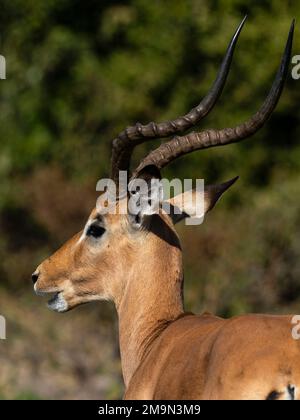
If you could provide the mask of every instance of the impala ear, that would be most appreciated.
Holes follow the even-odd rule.
[[[229,187],[235,183],[238,178],[237,176],[229,181],[219,184],[205,186],[204,189],[199,190],[195,189],[180,194],[166,201],[170,204],[170,214],[174,224],[175,224],[186,218],[203,219],[206,213],[212,209],[221,196]],[[200,207],[197,203],[201,203]],[[200,214],[198,213],[200,208]]]
[[[161,175],[159,169],[154,165],[149,165],[143,169],[140,173],[129,182],[128,189],[129,200],[128,201],[128,209],[129,219],[132,225],[136,228],[141,227],[144,221],[145,216],[150,216],[159,212],[159,208],[163,197],[163,192],[161,182]]]

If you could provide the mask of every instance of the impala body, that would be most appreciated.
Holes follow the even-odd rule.
[[[188,196],[200,195],[204,203],[203,216],[212,209],[222,194],[234,183],[235,179],[224,183],[205,187],[204,191],[193,190],[185,194],[169,199],[170,208],[180,211],[167,213],[163,207],[152,214],[144,212],[142,207],[138,213],[114,214],[107,212],[107,203],[98,206],[92,211],[84,229],[68,241],[52,256],[43,262],[32,275],[35,292],[40,295],[54,294],[47,305],[55,311],[64,312],[84,303],[96,300],[112,300],[115,304],[119,319],[119,336],[123,375],[126,389],[124,398],[130,399],[300,399],[300,342],[292,338],[291,316],[247,315],[226,320],[209,314],[196,315],[184,312],[182,252],[174,224],[193,215],[193,210],[189,205]],[[176,158],[192,151],[239,141],[255,133],[270,116],[280,96],[290,60],[294,25],[292,25],[280,67],[270,92],[261,109],[248,121],[236,127],[220,130],[211,130],[174,137],[149,154],[133,173],[132,179],[140,178],[148,182],[154,179],[160,179],[160,170]],[[111,179],[117,181],[121,169],[129,172],[130,160],[134,147],[147,140],[166,137],[181,133],[199,122],[211,109],[217,100],[225,83],[237,39],[243,25],[243,20],[231,41],[217,77],[211,90],[198,106],[183,117],[159,124],[137,125],[126,129],[113,141]],[[131,192],[121,191],[115,207],[120,208]]]

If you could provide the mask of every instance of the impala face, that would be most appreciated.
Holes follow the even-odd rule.
[[[70,239],[56,252],[42,263],[32,275],[35,293],[40,296],[51,296],[47,307],[58,312],[65,312],[81,304],[96,300],[112,300],[118,305],[122,298],[124,289],[129,279],[139,271],[143,263],[144,253],[148,255],[160,246],[162,254],[167,246],[157,235],[158,230],[163,234],[166,241],[171,234],[179,242],[170,217],[164,213],[152,215],[141,213],[137,215],[125,214],[108,214],[97,205],[97,209],[93,210],[83,230]],[[117,206],[124,204],[120,202]]]
[[[125,263],[129,263],[128,259],[129,251],[134,245],[135,239],[134,235],[129,235],[129,226],[127,217],[123,215],[102,215],[95,210],[93,210],[83,230],[70,239],[55,253],[41,264],[33,274],[34,289],[37,295],[44,296],[52,295],[48,303],[49,308],[58,312],[64,312],[80,304],[95,300],[110,300],[116,292],[115,288],[122,287],[122,281],[116,283],[116,277]]]

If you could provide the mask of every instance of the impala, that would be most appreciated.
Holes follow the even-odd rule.
[[[83,230],[70,239],[56,252],[42,263],[32,275],[35,293],[39,295],[52,295],[47,306],[58,312],[65,312],[83,303],[98,300],[112,300],[115,304],[119,320],[119,337],[123,376],[125,384],[125,399],[295,399],[300,398],[300,342],[292,338],[292,316],[246,315],[225,319],[207,313],[196,315],[184,311],[182,254],[179,239],[174,227],[178,221],[193,215],[193,209],[185,205],[185,197],[176,196],[168,200],[172,209],[180,207],[180,214],[168,214],[161,209],[155,214],[145,214],[142,209],[138,214],[111,214],[99,206],[93,209]],[[197,124],[212,108],[220,95],[226,80],[237,40],[244,23],[244,19],[233,36],[211,90],[198,106],[182,117],[162,123],[138,124],[121,132],[112,144],[111,179],[118,182],[120,170],[125,171],[134,179],[140,178],[146,180],[159,179],[161,169],[177,158],[193,151],[240,141],[252,135],[261,128],[273,111],[280,97],[290,62],[294,28],[294,21],[291,27],[281,63],[270,91],[260,110],[247,121],[233,128],[180,134]],[[131,156],[135,147],[145,141],[167,137],[172,137],[147,155],[133,172],[129,173]],[[206,186],[203,195],[205,213],[212,209],[224,191],[234,183],[235,179],[216,185]],[[125,197],[121,195],[116,205],[121,206]],[[188,195],[192,196],[201,192],[192,190]]]

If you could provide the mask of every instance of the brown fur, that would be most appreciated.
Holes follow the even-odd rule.
[[[300,386],[300,341],[293,340],[291,334],[292,325],[290,316],[247,315],[225,320],[206,313],[202,315],[185,314],[183,307],[182,285],[183,281],[181,247],[171,219],[165,213],[147,218],[145,229],[133,230],[126,215],[104,215],[103,220],[106,230],[105,237],[97,244],[84,237],[80,240],[82,232],[76,235],[51,257],[38,266],[39,277],[36,286],[38,292],[62,291],[69,309],[90,300],[111,299],[115,303],[119,318],[120,345],[123,375],[126,388],[125,399],[273,399],[283,399],[289,386],[295,387],[295,397]],[[89,219],[100,216],[95,209]]]

